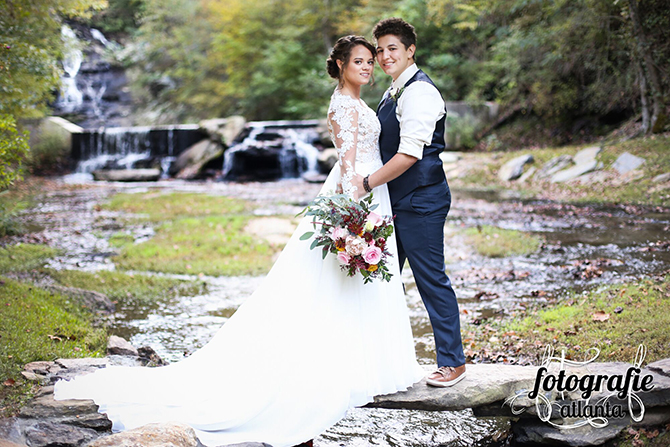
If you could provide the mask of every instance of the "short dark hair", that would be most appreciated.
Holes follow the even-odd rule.
[[[366,39],[363,36],[349,35],[339,38],[332,50],[329,57],[326,62],[328,74],[333,78],[337,79],[341,84],[342,80],[342,71],[346,67],[349,62],[353,48],[360,45],[363,46],[369,50],[374,58],[376,51],[375,47]],[[343,64],[342,70],[337,66],[337,60],[341,60]],[[372,82],[374,82],[374,78],[372,78]]]
[[[398,37],[407,50],[412,45],[416,45],[417,36],[414,27],[403,19],[394,17],[382,20],[376,24],[373,30],[373,35],[376,40],[386,35],[393,35]]]

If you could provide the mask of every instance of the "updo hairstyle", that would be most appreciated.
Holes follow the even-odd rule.
[[[357,46],[361,45],[368,49],[374,58],[376,51],[375,47],[362,36],[350,35],[339,38],[332,50],[329,57],[326,62],[327,70],[328,74],[333,78],[338,80],[340,87],[343,83],[342,76],[342,72],[347,66],[350,60],[352,50]],[[341,70],[337,63],[338,59],[344,63]],[[372,83],[374,82],[374,78],[371,73],[372,79]]]

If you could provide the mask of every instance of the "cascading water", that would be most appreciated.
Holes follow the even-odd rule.
[[[63,57],[62,63],[65,74],[61,79],[61,90],[59,98],[56,104],[59,107],[66,113],[71,113],[83,104],[83,95],[76,85],[76,77],[81,67],[83,59],[83,54],[80,48],[80,44],[73,30],[68,25],[63,25],[61,29],[61,36],[64,42],[65,51]]]
[[[171,165],[179,154],[187,148],[206,137],[197,125],[175,125],[173,126],[104,128],[87,130],[73,135],[73,150],[72,155],[76,162],[75,173],[77,179],[91,179],[91,173],[97,170],[108,169],[160,168],[163,178],[167,177]]]
[[[227,180],[273,180],[281,178],[291,178],[303,175],[316,173],[318,168],[318,157],[319,151],[312,143],[318,139],[318,133],[316,129],[319,121],[312,120],[308,121],[280,121],[252,122],[248,123],[247,134],[242,140],[228,148],[224,155],[224,161],[222,177]]]

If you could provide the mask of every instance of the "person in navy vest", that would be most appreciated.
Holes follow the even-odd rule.
[[[451,196],[439,154],[445,147],[445,128],[446,114],[444,102],[439,91],[429,77],[415,65],[416,36],[413,26],[399,18],[389,18],[378,22],[373,31],[376,40],[377,60],[384,72],[392,77],[392,83],[378,107],[377,114],[381,123],[380,148],[384,166],[366,177],[357,176],[354,180],[358,190],[369,192],[375,187],[387,183],[394,215],[400,268],[408,260],[415,278],[418,289],[430,317],[435,339],[438,369],[427,378],[427,384],[444,388],[456,384],[465,377],[465,359],[462,346],[457,299],[445,270],[444,259],[444,225],[451,203]]]

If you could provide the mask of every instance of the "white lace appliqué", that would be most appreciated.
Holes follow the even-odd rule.
[[[352,180],[356,172],[356,163],[374,163],[381,166],[381,159],[378,144],[381,127],[375,113],[363,102],[341,93],[337,88],[332,95],[328,113],[328,130],[337,150],[339,164],[341,172],[341,184],[344,193],[352,197],[358,188],[352,185]]]

